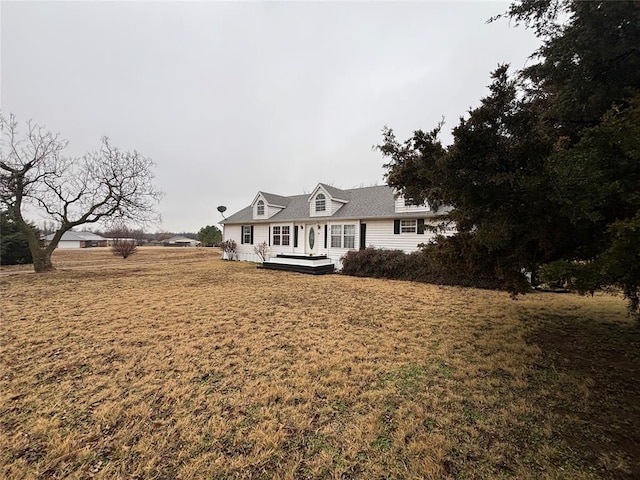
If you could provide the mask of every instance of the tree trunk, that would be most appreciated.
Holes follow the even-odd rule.
[[[55,270],[51,260],[51,256],[52,252],[45,248],[38,248],[36,252],[32,250],[33,264],[35,272],[39,273],[48,272]]]
[[[39,237],[39,233],[36,229],[31,227],[20,215],[16,222],[28,243],[32,256],[33,265],[35,273],[40,273],[49,272],[55,270],[51,260],[52,254],[59,240],[59,238],[47,246],[43,246]]]

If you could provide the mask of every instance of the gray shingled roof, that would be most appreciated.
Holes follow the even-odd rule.
[[[289,203],[290,199],[289,197],[282,196],[264,192],[259,192],[265,199],[269,205],[282,206],[286,207]]]
[[[76,232],[74,231],[67,231],[62,235],[61,240],[64,241],[102,241],[107,240],[103,237],[98,235],[91,232],[81,231]],[[50,234],[45,237],[46,240],[52,240],[55,234]]]
[[[395,204],[394,189],[386,185],[367,187],[345,190],[341,190],[322,184],[323,188],[331,195],[342,200],[349,200],[337,212],[330,216],[314,217],[313,220],[325,219],[349,219],[353,220],[364,219],[416,217],[416,212],[402,213],[395,213]],[[288,206],[278,213],[267,219],[253,219],[253,210],[250,205],[230,216],[221,223],[228,224],[263,223],[302,221],[312,220],[309,214],[309,194],[281,197],[288,200]],[[422,217],[431,217],[436,215],[433,211],[418,213]]]
[[[334,187],[322,183],[318,184],[321,185],[333,198],[341,200],[349,200],[350,198],[350,192],[351,191],[338,189]]]

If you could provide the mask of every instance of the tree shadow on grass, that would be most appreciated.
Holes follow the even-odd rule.
[[[640,478],[640,326],[631,322],[621,324],[574,317],[559,316],[548,319],[528,335],[527,341],[539,346],[542,353],[542,360],[536,367],[537,380],[549,387],[549,393],[543,396],[544,407],[549,415],[557,420],[555,433],[589,468],[605,478]]]

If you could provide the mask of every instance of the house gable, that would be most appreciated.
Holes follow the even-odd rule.
[[[290,203],[288,198],[262,192],[258,192],[251,205],[254,220],[268,219],[280,212]]]
[[[421,244],[428,243],[436,234],[427,227],[435,224],[440,216],[450,211],[450,206],[436,210],[427,205],[413,205],[405,200],[396,190],[386,185],[379,185],[342,190],[320,183],[310,193],[285,197],[258,191],[252,203],[222,221],[224,225],[223,238],[235,240],[238,246],[237,257],[244,260],[261,261],[254,251],[257,244],[266,243],[271,257],[279,255],[296,260],[295,256],[326,256],[340,268],[342,258],[346,252],[353,249],[370,247],[402,250],[406,252],[416,251]],[[257,209],[259,205],[264,207],[264,213],[259,215]],[[318,209],[316,204],[324,202],[324,209]],[[453,234],[452,229],[444,235]]]
[[[345,191],[319,183],[308,198],[309,208],[309,216],[313,218],[318,217],[329,217],[335,214],[342,207],[349,202],[350,196],[350,192]]]

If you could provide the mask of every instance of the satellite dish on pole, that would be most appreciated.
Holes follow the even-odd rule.
[[[218,206],[217,209],[221,214],[223,218],[225,218],[224,215],[225,210],[226,212],[227,207],[222,205],[220,206]]]

